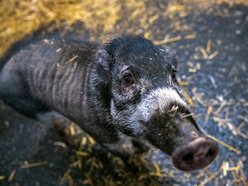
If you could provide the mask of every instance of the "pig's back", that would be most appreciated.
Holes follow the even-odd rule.
[[[79,93],[83,91],[87,79],[87,75],[89,68],[93,62],[94,52],[96,45],[73,40],[65,40],[58,37],[47,37],[34,42],[21,49],[15,54],[10,59],[4,66],[0,75],[2,94],[8,95],[7,100],[12,106],[18,104],[17,107],[23,108],[27,106],[34,109],[31,110],[40,110],[55,109],[62,113],[71,113],[67,112],[73,108],[77,112],[81,111],[79,103],[83,96]],[[23,114],[32,115],[34,114],[29,114],[30,109],[26,112],[24,108]],[[22,105],[22,103],[33,103],[26,105]]]

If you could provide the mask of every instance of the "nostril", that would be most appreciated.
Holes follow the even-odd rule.
[[[188,153],[182,157],[182,159],[185,163],[190,164],[192,164],[194,159],[194,156],[192,152]]]
[[[209,149],[206,155],[206,158],[210,158],[214,156],[215,154],[215,150],[211,149]]]

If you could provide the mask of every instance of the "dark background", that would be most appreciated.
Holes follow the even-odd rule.
[[[34,32],[41,27],[40,34],[50,33],[55,31],[62,35],[69,35],[76,38],[89,41],[103,42],[120,33],[140,34],[160,45],[170,46],[176,52],[179,65],[179,78],[185,97],[197,117],[198,124],[211,135],[230,146],[220,146],[220,152],[215,162],[205,169],[189,173],[179,171],[172,167],[169,157],[154,148],[147,156],[135,158],[134,162],[140,170],[135,173],[130,171],[118,158],[114,157],[103,150],[94,150],[95,143],[87,134],[83,135],[83,145],[78,145],[75,141],[81,141],[81,137],[73,136],[70,130],[71,125],[65,125],[64,135],[51,125],[35,121],[18,114],[0,101],[0,185],[101,185],[221,185],[247,185],[248,167],[247,159],[248,149],[248,77],[247,73],[248,63],[248,2],[244,0],[231,1],[173,0],[137,1],[133,0],[121,1],[114,0],[110,1],[103,0],[99,1],[77,1],[61,0],[57,1],[47,0],[39,1],[14,0],[10,1],[0,1],[0,56],[4,55],[11,45],[22,38],[35,37]]]

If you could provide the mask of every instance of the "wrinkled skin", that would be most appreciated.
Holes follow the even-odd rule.
[[[218,152],[218,145],[209,139],[201,132],[180,93],[176,78],[177,62],[171,51],[167,48],[153,45],[150,41],[138,36],[120,36],[101,46],[76,41],[57,38],[50,38],[37,41],[20,50],[8,60],[1,71],[0,78],[0,98],[19,112],[34,118],[54,110],[74,121],[87,132],[93,136],[98,142],[123,159],[127,159],[136,151],[128,150],[122,147],[126,141],[131,140],[135,146],[142,146],[143,142],[148,142],[163,151],[172,156],[173,164],[181,170],[189,171],[205,167],[214,160]]]

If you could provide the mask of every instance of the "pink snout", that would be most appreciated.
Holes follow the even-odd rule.
[[[218,153],[219,149],[218,145],[216,142],[209,138],[205,137],[200,137],[189,143],[185,145],[179,147],[173,152],[172,157],[172,161],[174,166],[180,170],[187,171],[191,171],[203,168],[210,164],[216,157]]]

